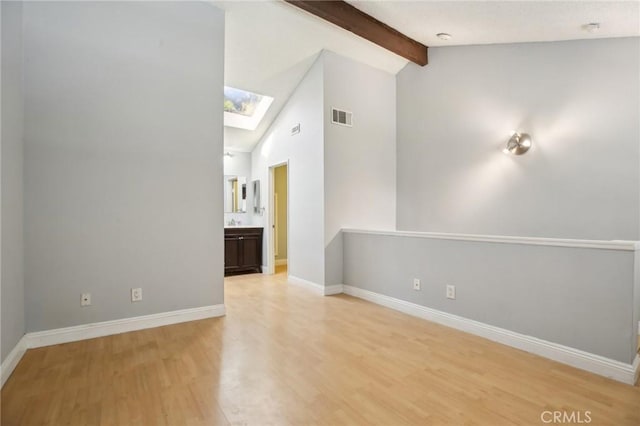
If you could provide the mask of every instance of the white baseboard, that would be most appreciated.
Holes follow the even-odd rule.
[[[225,314],[225,308],[223,304],[207,306],[160,313],[116,320],[95,323],[31,333],[27,333],[29,348],[34,348],[100,337],[127,332],[202,319],[221,316]]]
[[[275,265],[278,266],[287,265],[288,259],[276,259],[275,261]]]
[[[288,279],[289,283],[304,286],[310,289],[319,294],[324,294],[324,286],[289,274]]]
[[[304,286],[312,290],[318,294],[327,296],[330,295],[338,294],[343,292],[343,285],[338,285],[324,286],[295,276],[289,275],[288,277],[288,281],[293,284],[300,285]]]
[[[16,367],[23,356],[27,349],[27,341],[26,336],[23,336],[18,342],[11,352],[7,356],[0,366],[0,388],[3,387],[6,381],[10,376]]]
[[[27,349],[66,343],[151,328],[226,315],[224,304],[206,306],[135,317],[49,330],[27,333],[19,342],[1,365],[2,386],[15,368]]]
[[[269,275],[270,275],[269,270],[267,265],[262,265],[261,268],[262,274]]]
[[[391,297],[344,284],[344,293],[399,311],[472,334],[562,363],[628,384],[634,385],[637,380],[640,369],[640,356],[636,357],[632,365],[558,344],[486,324]]]
[[[324,289],[324,293],[323,293],[325,296],[330,295],[340,294],[344,292],[343,285],[341,284],[337,284],[339,285],[335,285],[325,286]]]

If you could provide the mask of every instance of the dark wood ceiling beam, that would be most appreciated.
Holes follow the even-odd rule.
[[[356,8],[350,4],[340,0],[328,1],[302,0],[285,0],[286,2],[334,24],[374,43],[419,65],[423,66],[428,63],[427,54],[428,47],[410,38],[380,21]]]

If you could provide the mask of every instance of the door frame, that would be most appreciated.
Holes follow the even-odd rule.
[[[287,194],[287,205],[286,209],[287,223],[286,229],[287,235],[287,275],[288,277],[291,265],[289,247],[290,249],[290,196],[289,159],[285,161],[273,164],[269,166],[269,186],[268,191],[269,195],[268,222],[267,242],[268,246],[267,273],[271,275],[275,273],[275,214],[275,169],[282,166],[286,166]]]

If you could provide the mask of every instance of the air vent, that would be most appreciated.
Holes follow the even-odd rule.
[[[352,112],[344,111],[346,110],[341,110],[336,108],[332,108],[332,123],[335,124],[347,126],[352,127]]]

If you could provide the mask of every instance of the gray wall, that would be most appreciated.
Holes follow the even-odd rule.
[[[392,75],[328,51],[323,51],[252,154],[253,177],[262,181],[262,201],[266,208],[264,217],[254,216],[254,223],[268,225],[268,167],[289,160],[289,244],[287,254],[290,274],[321,285],[342,284],[342,238],[339,231],[343,227],[366,227],[389,229],[395,228],[395,79]],[[354,112],[354,127],[331,125],[331,107],[341,108]],[[300,134],[291,136],[290,131],[298,123],[302,124]],[[318,237],[322,242],[322,253],[317,252]]]
[[[358,234],[348,232],[344,234],[344,268],[345,284],[542,339],[582,350],[630,364],[636,354],[637,324],[633,326],[634,251],[625,251],[446,240],[395,236]],[[452,300],[445,297],[447,284],[456,286],[456,299]],[[412,278],[421,278],[422,291],[412,290]]]
[[[329,51],[324,51],[322,56],[324,67],[324,151],[325,285],[342,284],[342,238],[339,232],[341,228],[395,229],[396,215],[396,124],[395,120],[396,98],[396,81],[393,75]],[[331,124],[331,107],[343,109],[353,113],[353,127]]]
[[[22,66],[22,2],[1,2],[2,25],[1,39],[2,63],[1,76],[2,94],[1,177],[2,187],[1,214],[2,218],[1,257],[1,355],[2,362],[25,333],[23,260],[23,101]]]
[[[288,271],[290,275],[318,284],[324,284],[324,225],[323,138],[322,114],[323,110],[323,69],[322,60],[318,59],[313,64],[265,135],[252,151],[252,178],[260,181],[261,189],[261,203],[265,209],[263,215],[254,215],[253,223],[264,228],[263,262],[265,266],[271,254],[267,242],[267,235],[271,218],[269,216],[269,167],[289,161],[288,167],[289,177],[288,195],[289,199],[289,220]],[[291,136],[291,128],[298,124],[301,126],[300,133]]]
[[[223,213],[222,108],[224,36],[224,14],[209,4],[193,2],[176,3],[154,2],[37,2],[24,4],[25,94],[25,277],[28,332],[194,307],[223,303]],[[133,304],[129,300],[131,287],[143,287],[144,301]],[[80,308],[80,293],[92,292],[94,306]]]
[[[410,64],[397,75],[397,147],[398,163],[397,186],[397,227],[402,230],[503,235],[640,240],[639,117],[640,38],[583,41],[437,48],[430,49],[430,64],[423,68]],[[531,133],[534,144],[532,150],[522,157],[507,156],[501,153],[512,129]]]

